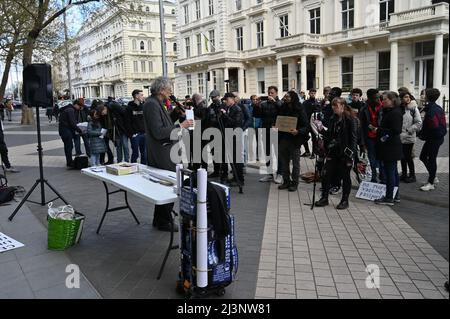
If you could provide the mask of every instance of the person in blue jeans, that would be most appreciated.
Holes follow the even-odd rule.
[[[360,109],[359,114],[361,129],[360,147],[361,151],[366,152],[369,160],[372,173],[372,177],[371,182],[376,183],[382,180],[382,170],[380,161],[377,160],[376,155],[376,143],[377,135],[374,131],[369,129],[369,125],[374,127],[378,127],[382,116],[382,103],[380,99],[380,95],[378,89],[369,89],[367,92],[368,99],[365,105]]]
[[[121,161],[129,162],[130,158],[129,151],[129,138],[132,137],[131,130],[131,122],[128,116],[127,108],[112,100],[109,104],[112,116],[113,128],[113,137],[116,148],[117,155],[117,159],[118,163],[123,162]]]
[[[377,127],[371,124],[369,126],[369,130],[376,133],[376,155],[378,160],[382,161],[382,165],[386,184],[386,192],[385,196],[379,199],[375,200],[376,204],[393,206],[395,203],[400,201],[399,191],[394,195],[394,189],[399,186],[398,162],[403,158],[403,150],[400,135],[402,133],[403,119],[403,114],[400,106],[401,102],[399,96],[396,92],[384,92],[382,101],[383,107],[383,116],[380,125]]]
[[[133,101],[128,102],[127,108],[128,118],[130,119],[132,136],[131,139],[131,147],[132,149],[131,162],[135,164],[140,156],[140,163],[145,165],[147,164],[145,126],[144,118],[143,113],[143,108],[144,98],[143,91],[137,89],[132,92]]]
[[[444,142],[444,139],[447,133],[445,113],[441,106],[436,103],[440,96],[440,91],[437,89],[427,89],[425,93],[427,103],[424,109],[425,115],[421,132],[419,134],[419,138],[425,142],[419,158],[424,164],[429,174],[428,182],[419,189],[426,192],[434,190],[438,181],[436,176],[437,168],[437,157],[441,146]]]

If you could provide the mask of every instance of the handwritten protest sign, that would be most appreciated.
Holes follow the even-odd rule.
[[[356,198],[372,201],[384,197],[386,193],[386,186],[387,185],[374,183],[363,181],[360,185],[360,186],[356,195]],[[399,187],[395,187],[394,190],[394,197],[397,192]]]

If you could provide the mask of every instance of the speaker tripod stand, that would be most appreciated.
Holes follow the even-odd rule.
[[[29,202],[43,206],[55,200],[60,199],[67,205],[69,204],[50,183],[44,178],[43,165],[43,160],[41,136],[40,121],[39,110],[39,106],[36,106],[36,117],[37,133],[38,145],[37,147],[39,163],[39,177],[29,191],[24,197],[8,219],[11,222],[25,202]],[[40,185],[41,195],[41,201],[37,202],[29,200],[28,199],[34,191]],[[46,185],[55,193],[57,197],[51,200],[46,202],[45,197],[45,191],[44,186]]]

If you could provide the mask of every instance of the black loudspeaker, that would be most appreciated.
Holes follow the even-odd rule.
[[[53,106],[53,92],[51,74],[51,66],[47,64],[29,64],[24,68],[23,73],[23,99],[24,103],[30,106],[49,107]]]

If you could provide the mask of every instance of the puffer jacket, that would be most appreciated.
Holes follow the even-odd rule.
[[[89,139],[89,144],[91,153],[94,154],[98,154],[105,153],[106,151],[106,146],[105,142],[103,138],[100,138],[102,127],[101,123],[98,121],[90,121],[88,124],[87,131],[87,135]]]
[[[400,134],[401,144],[414,144],[416,141],[416,137],[417,133],[421,130],[422,126],[422,121],[419,109],[411,103],[404,108],[403,113],[403,120],[402,133]]]

